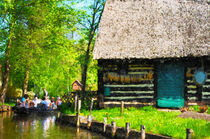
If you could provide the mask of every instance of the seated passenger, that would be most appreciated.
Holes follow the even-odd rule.
[[[56,102],[56,106],[58,106],[62,104],[61,98],[59,97],[58,97]]]
[[[50,103],[51,109],[56,109],[58,107],[55,105],[55,101],[53,96],[51,99],[51,105]]]
[[[29,108],[29,101],[30,100],[26,99],[25,104],[25,108]]]
[[[26,105],[26,100],[28,104],[29,98],[29,97],[26,93],[23,98],[22,98],[20,103],[20,107],[25,107]],[[28,107],[28,106],[27,105],[27,107]]]
[[[21,104],[21,98],[18,98],[17,101],[16,106],[20,106]]]
[[[41,104],[45,105],[44,106],[44,109],[47,110],[48,106],[47,102],[46,101],[44,97],[41,102]]]
[[[25,107],[25,101],[26,101],[24,97],[21,99],[21,102],[20,107]]]
[[[38,97],[36,95],[32,101],[33,103],[33,107],[35,107],[36,109],[38,102]]]
[[[51,100],[50,102],[49,97],[50,96],[45,96],[45,101],[44,99],[46,107],[50,109]]]

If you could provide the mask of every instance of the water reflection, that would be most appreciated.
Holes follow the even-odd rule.
[[[48,135],[47,131],[49,128],[53,128],[53,125],[55,121],[56,117],[54,116],[50,116],[52,117],[44,117],[42,121],[43,133],[43,137],[45,138],[49,136],[49,133]]]
[[[50,139],[55,139],[53,138],[60,139],[89,139],[105,139],[105,137],[95,134],[92,133],[85,130],[75,128],[57,124],[55,124],[56,117],[54,116],[39,116],[37,115],[23,116],[14,115],[13,113],[9,112],[0,113],[0,139],[43,139],[41,138]]]

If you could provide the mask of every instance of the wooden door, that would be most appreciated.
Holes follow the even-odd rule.
[[[158,91],[157,105],[160,107],[179,108],[184,106],[184,65],[180,62],[168,62],[164,63],[159,63],[158,67],[157,76],[158,77],[157,84],[157,93]]]

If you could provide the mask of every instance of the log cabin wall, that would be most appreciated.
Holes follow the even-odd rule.
[[[209,57],[204,57],[202,58],[196,58],[185,60],[186,65],[185,88],[185,104],[188,105],[206,104],[210,104],[210,62]],[[203,69],[206,74],[207,79],[206,80],[205,84],[201,85],[198,85],[195,81],[194,77],[195,73],[199,68],[203,68]]]
[[[193,105],[193,103],[196,103],[199,99],[199,94],[197,90],[198,90],[198,86],[195,83],[193,78],[194,72],[195,74],[196,67],[187,67],[186,75],[186,79],[185,84],[186,82],[185,89],[185,102],[186,100],[185,104],[187,103],[189,105]]]
[[[99,82],[103,82],[99,84],[99,92],[104,95],[103,102],[104,106],[111,106],[120,105],[120,101],[124,101],[125,105],[130,105],[128,106],[136,105],[134,106],[143,105],[153,105],[155,100],[154,98],[155,94],[154,83],[154,65],[152,61],[142,61],[132,60],[126,61],[118,60],[114,61],[110,60],[104,60],[99,62],[99,64],[101,68],[99,78]]]
[[[198,91],[199,87],[195,82],[194,79],[194,75],[197,69],[197,68],[201,66],[200,61],[197,59],[192,59],[185,62],[186,63],[185,72],[185,105],[193,105],[197,104],[198,101],[201,101],[201,97],[199,96],[201,96]]]
[[[203,62],[204,66],[205,69],[204,69],[206,73],[207,77],[207,79],[205,83],[202,88],[202,94],[201,99],[202,97],[202,103],[210,105],[210,56],[204,59],[204,64]]]
[[[133,105],[137,106],[148,105],[156,105],[157,95],[157,65],[160,59],[154,60],[99,60],[98,64],[100,68],[98,74],[99,80],[98,78],[99,95],[99,99],[102,105],[99,107],[103,107],[110,106],[108,107],[116,106],[120,106],[120,102],[123,101],[125,102],[125,105],[133,106]],[[185,68],[185,90],[184,92],[185,106],[189,105],[206,104],[210,105],[210,57],[203,57],[199,58],[187,58],[179,59],[184,62]],[[205,84],[201,85],[196,84],[194,80],[194,75],[197,69],[202,68],[203,68],[207,76]],[[108,95],[105,93],[110,92]]]
[[[205,73],[207,73],[207,79],[204,85],[203,84],[202,93],[202,97],[201,95],[202,99],[202,103],[205,104],[206,104],[210,105],[210,70],[209,70]]]

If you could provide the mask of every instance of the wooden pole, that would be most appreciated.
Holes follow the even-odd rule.
[[[76,138],[80,138],[80,133],[79,135],[80,131],[79,127],[77,127],[76,132]]]
[[[80,115],[81,104],[81,100],[78,100],[78,106],[77,119],[77,127],[81,126],[80,125],[80,117],[79,119]]]
[[[124,101],[121,101],[121,116],[123,114],[124,108]]]
[[[126,139],[129,135],[130,129],[130,123],[128,123],[130,122],[126,123],[126,128],[125,126],[126,132],[125,138],[126,136]]]
[[[106,112],[107,120],[109,120],[109,114],[107,113]]]
[[[115,135],[116,129],[116,122],[112,121],[111,125],[112,127],[112,137],[116,136]]]
[[[92,119],[91,115],[88,115],[87,120],[87,125],[88,129],[89,129],[91,125]]]
[[[74,113],[76,113],[77,105],[78,95],[76,93],[75,97],[74,108]]]
[[[78,112],[80,115],[81,104],[81,100],[78,100]]]
[[[105,134],[106,131],[107,119],[108,118],[104,118],[104,127],[103,131]]]
[[[191,139],[192,138],[193,130],[188,128],[186,130],[186,139]]]
[[[143,125],[141,125],[141,139],[145,139],[146,135],[145,137],[145,126]]]
[[[61,112],[58,112],[57,114],[57,118],[60,119]]]
[[[90,110],[90,114],[91,114],[93,107],[93,103],[94,99],[92,97],[91,101]]]

